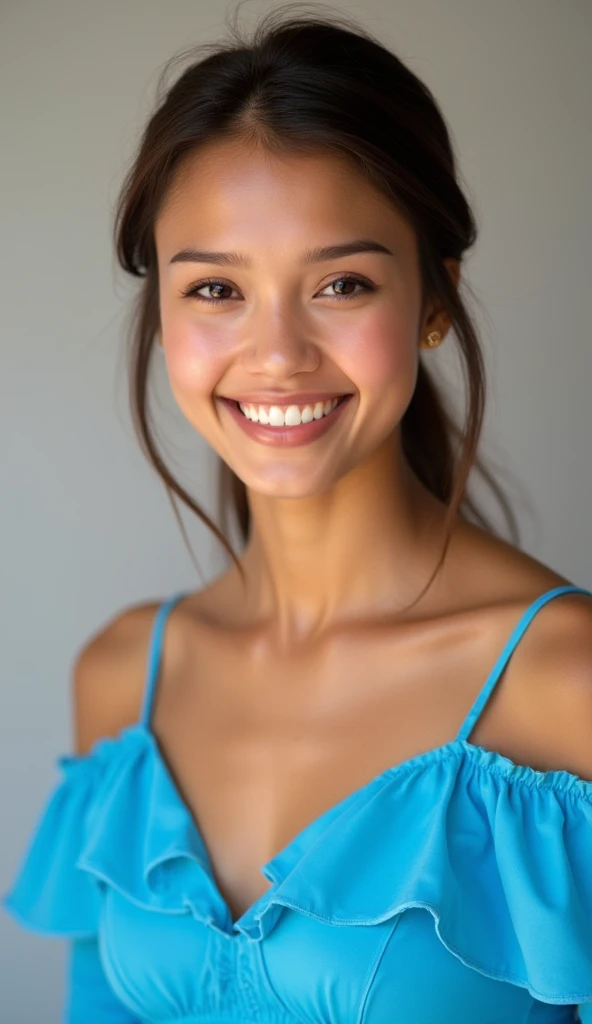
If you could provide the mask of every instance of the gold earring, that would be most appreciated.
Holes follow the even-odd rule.
[[[437,347],[441,344],[442,340],[440,332],[436,331],[432,331],[422,343],[421,347],[433,348]]]

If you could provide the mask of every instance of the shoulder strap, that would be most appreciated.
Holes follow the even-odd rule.
[[[159,605],[153,624],[149,647],[145,688],[140,723],[149,729],[152,706],[158,677],[162,654],[162,647],[165,625],[169,614],[173,607],[185,596],[187,592],[181,591],[174,594]]]
[[[523,615],[514,629],[493,668],[491,673],[464,721],[457,735],[457,739],[466,741],[519,641],[534,617],[541,607],[554,598],[565,593],[582,593],[592,596],[592,591],[573,585],[563,585],[546,592],[533,602]]]

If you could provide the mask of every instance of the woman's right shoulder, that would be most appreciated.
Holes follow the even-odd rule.
[[[150,601],[125,607],[117,612],[91,635],[76,653],[73,667],[71,695],[73,713],[74,749],[78,755],[87,754],[95,742],[103,738],[117,736],[121,730],[137,722],[140,717],[146,679],[147,658],[151,633],[156,614],[162,601]]]

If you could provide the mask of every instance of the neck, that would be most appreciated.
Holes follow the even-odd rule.
[[[321,495],[296,499],[278,499],[247,491],[252,520],[250,538],[241,560],[246,579],[244,599],[257,622],[265,624],[266,631],[283,650],[310,643],[338,626],[384,617],[408,606],[426,585],[438,561],[444,538],[442,528],[446,507],[424,487],[410,469],[394,436],[390,438],[370,457]]]

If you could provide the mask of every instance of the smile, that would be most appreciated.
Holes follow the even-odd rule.
[[[238,403],[240,410],[249,420],[274,427],[294,426],[320,419],[327,415],[336,407],[340,400],[338,397],[324,402],[320,401],[313,405],[300,406],[293,404],[285,408],[275,405],[267,406]]]
[[[286,447],[305,445],[317,440],[337,425],[353,396],[349,394],[339,398],[302,407],[293,405],[283,409],[277,406],[253,406],[240,404],[232,399],[219,398],[220,405],[228,411],[233,420],[248,437],[264,445]]]

